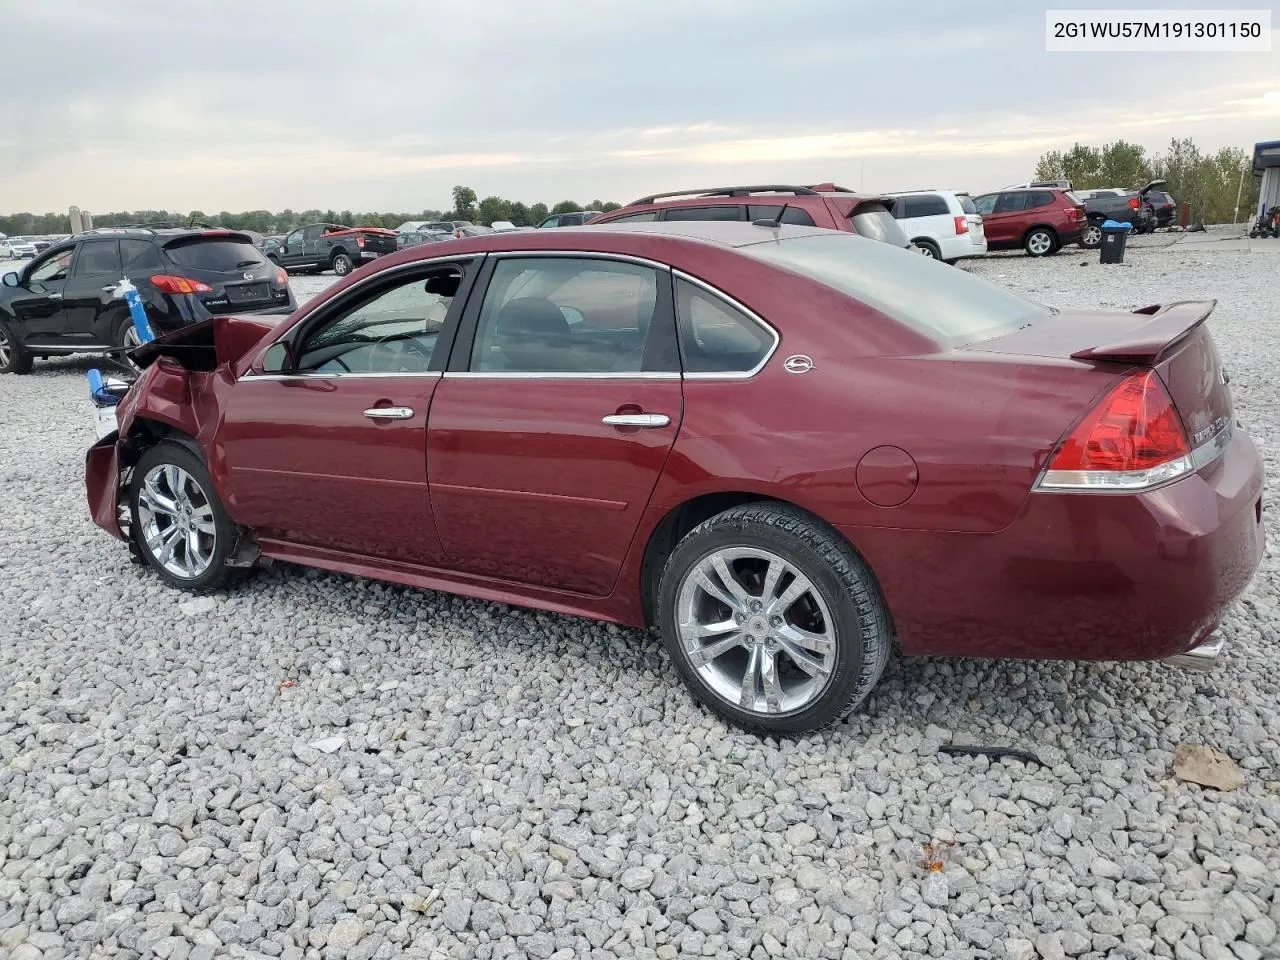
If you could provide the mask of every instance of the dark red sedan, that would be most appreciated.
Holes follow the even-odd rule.
[[[726,718],[754,731],[795,735],[842,718],[873,689],[896,638],[905,654],[1213,662],[1215,623],[1251,578],[1263,551],[1261,459],[1233,417],[1228,387],[1206,322],[1212,303],[1165,303],[1132,313],[1058,312],[927,258],[854,235],[806,227],[684,222],[508,233],[413,247],[360,269],[285,321],[219,317],[135,350],[143,374],[118,408],[118,428],[88,452],[87,493],[95,522],[132,545],[169,584],[198,590],[217,586],[233,568],[278,560],[634,625],[655,625],[694,696]]]

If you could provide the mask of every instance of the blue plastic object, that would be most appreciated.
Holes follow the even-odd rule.
[[[1111,219],[1106,219],[1102,225],[1101,229],[1106,230],[1121,230],[1128,231],[1132,229],[1132,224],[1129,222],[1118,222]]]
[[[155,335],[149,323],[143,301],[136,288],[127,277],[123,277],[113,292],[114,297],[123,298],[128,306],[139,343],[144,344],[155,339]],[[111,406],[118,403],[118,397],[105,391],[104,377],[96,367],[87,372],[91,399],[99,406]]]
[[[116,403],[116,398],[109,394],[105,390],[104,378],[98,369],[94,368],[88,371],[87,376],[90,389],[90,396],[97,403],[103,405],[112,405]]]

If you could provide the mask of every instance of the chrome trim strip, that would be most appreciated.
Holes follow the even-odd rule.
[[[781,337],[776,329],[756,313],[719,289],[699,279],[676,268],[672,268],[673,275],[701,288],[706,292],[720,299],[737,311],[741,312],[771,334],[773,338],[773,344],[758,364],[749,371],[741,372],[684,372],[684,378],[690,380],[745,380],[753,378],[765,367],[775,354],[781,342]],[[677,295],[675,307],[678,312],[678,299]]]
[[[238,382],[249,380],[280,381],[291,380],[376,379],[423,379],[438,378],[442,376],[441,371],[431,371],[414,373],[384,372],[343,373],[335,374],[301,373],[277,374],[264,374],[248,373],[240,377]]]
[[[1191,649],[1180,654],[1165,658],[1163,662],[1175,666],[1202,672],[1208,672],[1212,670],[1221,654],[1225,644],[1225,637],[1215,634]]]
[[[644,428],[660,428],[668,426],[671,422],[670,417],[664,414],[645,414],[618,414],[603,416],[602,424],[621,427]]]
[[[364,410],[363,415],[368,418],[378,420],[408,420],[414,416],[413,408],[402,406],[397,407],[375,407]]]
[[[557,379],[572,380],[595,379],[616,379],[679,380],[682,374],[675,372],[613,372],[591,373],[559,372],[536,372],[486,371],[479,372],[471,371],[448,371],[444,373],[444,378],[475,379]]]
[[[645,266],[664,271],[670,271],[674,269],[668,264],[633,255],[599,251],[539,250],[515,250],[485,251],[487,255],[496,259],[539,257],[553,257],[577,259],[604,259],[631,263]]]

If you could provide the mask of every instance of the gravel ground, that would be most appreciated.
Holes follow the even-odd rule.
[[[867,707],[830,735],[794,742],[759,741],[722,725],[694,706],[650,634],[283,566],[253,575],[230,592],[194,601],[161,585],[88,521],[80,479],[89,434],[82,375],[91,360],[40,363],[31,377],[0,377],[0,466],[6,509],[0,512],[0,673],[9,683],[0,705],[0,960],[66,956],[501,957],[1073,957],[1280,958],[1280,682],[1276,593],[1280,537],[1274,500],[1266,512],[1270,546],[1256,583],[1224,625],[1228,649],[1215,674],[1195,675],[1165,666],[927,660],[893,661]],[[1152,236],[1135,240],[1125,266],[1103,267],[1079,250],[1041,261],[1003,255],[965,267],[1057,305],[1132,307],[1174,298],[1219,297],[1212,325],[1231,377],[1239,415],[1265,451],[1271,491],[1280,483],[1280,286],[1274,257],[1226,253],[1183,255]],[[1208,743],[1240,762],[1246,785],[1224,794],[1174,780],[1170,755],[1180,742]],[[1045,765],[940,755],[950,741],[1028,747]],[[955,842],[944,872],[922,877],[916,864],[924,841]],[[301,300],[333,281],[328,276],[296,281]]]

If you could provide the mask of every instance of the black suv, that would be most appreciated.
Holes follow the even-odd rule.
[[[286,271],[268,261],[247,234],[217,229],[125,228],[96,230],[57,243],[36,257],[19,272],[5,273],[0,290],[0,373],[27,373],[34,359],[70,354],[119,352],[138,344],[127,304],[112,293],[122,278],[128,276],[140,293],[156,336],[214,315],[230,313],[291,313],[296,307]]]

